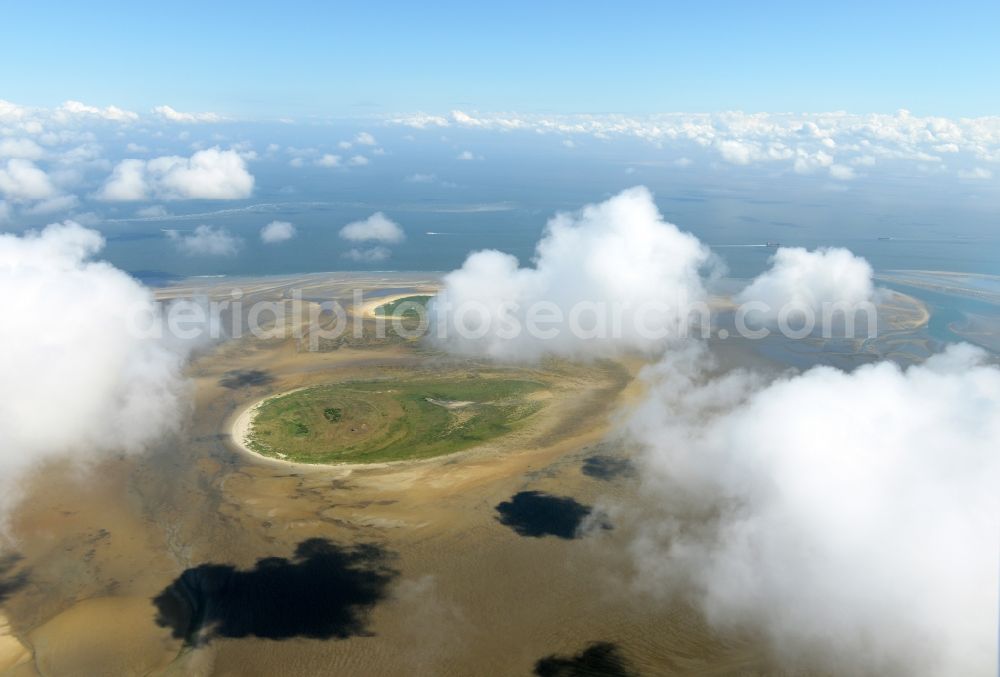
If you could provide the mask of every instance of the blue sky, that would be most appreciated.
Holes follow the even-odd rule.
[[[5,2],[0,26],[0,98],[28,105],[53,106],[69,98],[144,111],[165,102],[179,109],[214,110],[245,117],[317,116],[358,117],[388,112],[465,110],[538,112],[777,111],[891,112],[902,107],[924,115],[968,116],[991,115],[1000,110],[995,68],[1000,61],[1000,3],[749,3],[745,2],[659,3],[434,3],[260,3],[248,2],[94,3]]]
[[[17,2],[0,11],[0,234],[71,219],[105,233],[111,260],[127,270],[191,274],[246,274],[376,267],[450,269],[471,249],[489,245],[528,258],[547,217],[640,184],[652,189],[665,216],[714,244],[781,243],[855,246],[882,267],[932,266],[997,274],[996,216],[1000,202],[1000,88],[995,87],[1000,3],[925,7],[914,4],[717,3],[653,4],[524,3],[404,5],[163,3],[154,5]],[[359,247],[337,235],[342,225],[380,212],[400,222],[408,241]],[[279,243],[263,241],[258,232],[272,220],[294,225],[296,235]],[[894,237],[892,251],[866,250],[879,237]],[[905,237],[931,249],[915,252],[897,243]],[[929,241],[949,243],[947,264]]]

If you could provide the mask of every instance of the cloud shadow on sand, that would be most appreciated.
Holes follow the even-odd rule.
[[[605,455],[595,455],[584,459],[580,470],[586,475],[593,478],[608,481],[621,477],[630,477],[635,475],[635,467],[628,459]]]
[[[173,636],[191,645],[203,644],[216,637],[241,638],[250,636],[277,640],[299,637],[329,639],[369,634],[366,628],[368,611],[385,596],[387,587],[398,573],[387,565],[390,556],[380,547],[372,544],[341,546],[325,539],[314,538],[299,543],[292,558],[271,557],[258,560],[253,569],[239,570],[231,565],[205,564],[186,570],[154,599],[158,625],[172,629]]]
[[[537,491],[522,491],[496,506],[498,521],[525,537],[542,537],[550,535],[565,539],[572,539],[578,537],[581,524],[591,513],[592,509],[570,497],[557,496]],[[611,526],[603,525],[605,529]]]
[[[6,599],[27,585],[28,581],[28,571],[24,570],[17,572],[14,571],[23,558],[20,554],[9,554],[7,555],[0,555],[0,603],[4,602]]]
[[[237,389],[249,387],[270,385],[275,379],[269,372],[260,370],[237,370],[226,372],[219,382],[219,385],[229,389]]]
[[[536,662],[533,674],[539,677],[638,677],[638,673],[632,669],[615,644],[607,642],[594,642],[581,652],[573,656],[564,656],[552,655],[541,659]]]

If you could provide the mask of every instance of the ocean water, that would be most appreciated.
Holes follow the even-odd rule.
[[[649,186],[664,217],[714,247],[735,277],[750,277],[765,268],[772,250],[759,246],[769,241],[791,246],[844,246],[869,259],[877,270],[914,269],[1000,274],[1000,184],[992,180],[971,185],[936,174],[917,174],[911,165],[887,166],[849,182],[834,182],[821,175],[801,175],[767,166],[735,167],[689,149],[690,166],[675,167],[676,156],[639,141],[596,142],[568,152],[555,138],[535,135],[491,135],[485,138],[416,138],[397,128],[372,129],[387,151],[360,169],[291,168],[288,155],[263,156],[249,165],[257,181],[253,197],[247,200],[162,203],[172,213],[165,218],[141,219],[135,212],[146,204],[85,202],[81,209],[92,210],[109,241],[104,256],[116,265],[155,280],[194,275],[257,275],[346,270],[397,270],[444,271],[459,267],[470,251],[491,248],[509,252],[528,264],[547,220],[558,211],[574,210],[636,185]],[[344,256],[353,245],[337,236],[341,226],[381,211],[400,224],[408,237],[382,262],[358,262]],[[193,256],[179,252],[163,229],[191,230],[202,224],[225,228],[244,241],[234,257]],[[272,220],[292,221],[299,237],[279,245],[262,245],[258,230]],[[278,139],[288,145],[314,144],[318,133],[337,140],[336,131],[312,130],[307,137]],[[470,147],[477,160],[457,161],[456,152]],[[245,130],[266,142],[274,130]]]

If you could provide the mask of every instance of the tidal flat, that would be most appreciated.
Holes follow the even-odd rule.
[[[144,454],[106,457],[85,466],[66,460],[39,469],[26,480],[8,529],[13,550],[0,568],[4,615],[0,628],[0,669],[8,674],[319,675],[402,674],[410,675],[541,674],[564,665],[614,665],[622,674],[773,675],[777,665],[759,636],[715,632],[685,599],[652,600],[633,587],[626,549],[634,535],[599,506],[628,503],[640,472],[628,447],[608,434],[612,423],[642,393],[639,358],[576,364],[559,360],[513,369],[438,354],[416,341],[376,338],[367,330],[316,350],[302,350],[303,339],[244,336],[207,347],[189,368],[193,403],[183,428]],[[406,296],[432,294],[437,281],[430,275],[325,275],[240,280],[245,300],[285,299],[289,290],[306,288],[305,305],[333,297],[348,301],[354,287]],[[269,425],[286,437],[273,454],[250,453],[232,433],[239,416],[261,401],[274,403],[273,417],[258,419],[258,436]],[[721,363],[784,369],[786,349],[731,340],[715,342]],[[369,428],[334,457],[307,458],[315,437],[341,425]],[[919,307],[898,299],[895,332],[884,349],[922,342]],[[233,281],[206,280],[163,288],[161,298],[226,294]],[[818,360],[841,354],[815,350]]]

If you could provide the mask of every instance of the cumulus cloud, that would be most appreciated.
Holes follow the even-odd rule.
[[[79,205],[79,199],[74,195],[58,195],[35,202],[21,210],[23,214],[34,215],[50,215],[55,213],[68,211],[75,208]]]
[[[960,170],[958,174],[959,178],[977,180],[990,180],[993,176],[992,171],[986,168],[980,167],[976,167],[969,170]]]
[[[690,312],[707,298],[699,271],[712,259],[708,249],[694,237],[662,219],[647,188],[636,186],[602,203],[587,206],[577,213],[560,213],[548,222],[531,267],[521,267],[515,257],[492,249],[471,254],[461,268],[443,277],[443,288],[430,307],[431,337],[440,347],[463,354],[483,355],[506,360],[538,360],[544,353],[575,357],[614,355],[628,350],[655,351],[687,331],[691,318]],[[537,325],[541,331],[527,331],[528,325]]]
[[[110,201],[129,201],[146,199],[151,191],[147,184],[146,169],[146,161],[135,159],[125,159],[116,165],[111,176],[107,179],[97,195],[100,199]]]
[[[801,248],[781,247],[772,255],[770,268],[755,279],[736,296],[736,301],[743,304],[755,303],[755,307],[747,311],[747,320],[772,324],[788,313],[807,313],[816,319],[836,309],[860,310],[877,300],[872,268],[866,260],[843,248],[823,248],[812,251]]]
[[[1000,162],[1000,116],[952,119],[932,116],[918,117],[902,109],[894,114],[849,114],[841,112],[808,114],[723,112],[719,113],[676,113],[641,116],[604,115],[486,114],[452,111],[450,118],[420,114],[392,118],[387,122],[419,129],[447,127],[451,125],[485,131],[509,132],[514,131],[577,137],[585,135],[600,139],[633,138],[653,144],[659,148],[674,147],[685,153],[701,148],[715,154],[723,161],[740,166],[769,163],[803,174],[810,174],[824,168],[833,179],[844,180],[851,178],[846,169],[831,169],[835,164],[845,167],[864,163],[868,157],[894,161],[941,162],[932,152],[962,153],[980,162]]]
[[[834,164],[830,166],[829,171],[831,177],[838,180],[852,180],[855,176],[854,169],[848,166],[839,164]]]
[[[472,161],[478,158],[470,151],[466,150],[459,153],[455,158],[462,161]]]
[[[162,119],[173,122],[189,123],[204,122],[219,122],[225,118],[214,112],[184,112],[178,111],[167,105],[162,105],[153,108],[153,112]]]
[[[391,252],[388,248],[380,246],[366,248],[352,248],[343,254],[344,257],[356,262],[368,263],[385,261],[391,256]]]
[[[389,118],[387,122],[417,129],[425,129],[437,127],[448,127],[450,123],[446,117],[421,113],[417,113]]]
[[[241,199],[251,196],[254,184],[254,178],[247,169],[244,157],[234,150],[222,150],[216,147],[195,152],[191,157],[165,156],[148,160],[128,159],[120,161],[98,193],[100,199],[111,201],[133,201],[153,198],[166,200],[185,199]]]
[[[340,230],[339,234],[341,238],[352,242],[375,241],[390,244],[395,244],[405,240],[405,233],[399,225],[387,217],[381,212],[376,212],[366,219],[349,223]]]
[[[717,147],[722,158],[728,162],[740,165],[748,165],[756,156],[757,150],[751,145],[741,141],[732,139],[729,139],[718,142]]]
[[[135,211],[137,217],[149,219],[163,218],[170,215],[169,211],[162,205],[151,205]]]
[[[60,455],[87,459],[100,452],[137,451],[155,442],[177,425],[184,401],[185,383],[181,372],[189,346],[165,339],[146,329],[164,319],[150,291],[122,271],[92,259],[104,245],[100,234],[68,221],[22,236],[0,235],[0,293],[4,298],[5,310],[12,319],[0,335],[0,370],[6,395],[0,399],[0,479],[3,508],[9,507],[19,474],[37,461]]]
[[[0,140],[0,158],[19,158],[29,160],[38,160],[44,157],[45,153],[41,146],[32,140],[23,138],[6,138]]]
[[[12,201],[42,200],[54,197],[58,192],[47,174],[39,168],[30,160],[18,158],[8,159],[7,164],[0,164],[0,194]]]
[[[292,223],[283,221],[275,221],[271,222],[262,228],[260,232],[261,239],[264,243],[271,244],[283,242],[293,238],[297,233],[296,229]]]
[[[822,150],[811,153],[800,148],[795,154],[795,158],[793,168],[796,173],[804,174],[808,174],[823,168],[830,168],[833,164],[834,160],[834,156]]]
[[[80,118],[94,118],[117,122],[132,122],[138,120],[139,116],[133,112],[122,109],[112,105],[102,108],[88,105],[78,101],[68,100],[55,111],[54,115],[57,119]]]
[[[9,122],[19,121],[24,119],[30,115],[30,111],[25,107],[6,100],[0,99],[0,121]]]
[[[350,158],[349,163],[352,166],[364,166],[369,165],[370,161],[367,157],[360,155],[356,155]]]
[[[886,362],[847,372],[821,367],[770,382],[740,371],[711,378],[701,349],[676,352],[645,372],[649,395],[628,422],[631,437],[641,443],[643,512],[631,550],[642,587],[658,595],[692,599],[716,627],[761,632],[789,664],[818,665],[835,674],[934,676],[941,675],[994,675],[996,670],[996,630],[1000,464],[1000,372],[980,350],[962,344],[907,370]]]
[[[243,241],[223,228],[217,228],[207,225],[199,225],[193,232],[187,233],[175,230],[166,231],[168,238],[172,240],[180,251],[186,254],[198,256],[236,256]]]
[[[324,154],[315,161],[316,165],[321,167],[328,168],[336,167],[340,165],[341,159],[340,155],[328,154]]]
[[[367,132],[361,131],[355,138],[354,142],[360,145],[373,146],[377,144],[376,140],[373,135]]]

